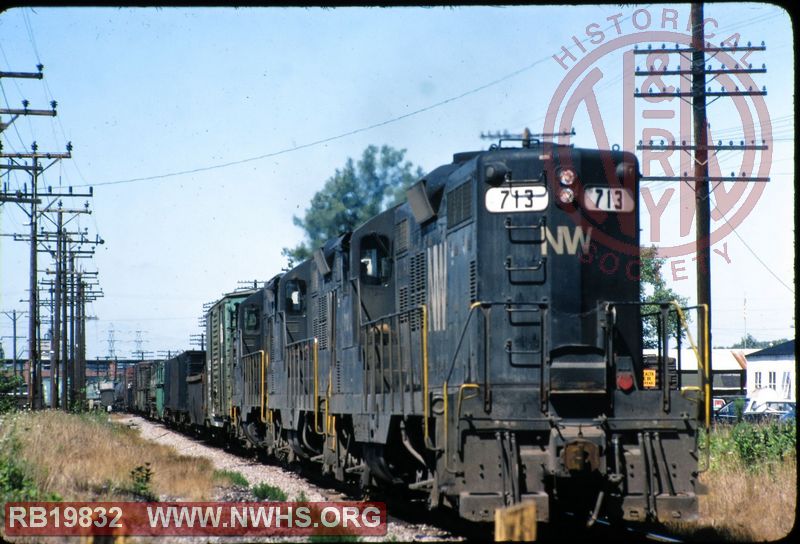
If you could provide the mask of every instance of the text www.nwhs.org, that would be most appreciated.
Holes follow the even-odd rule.
[[[384,503],[331,502],[309,503],[223,503],[219,502],[151,503],[119,502],[98,503],[80,502],[64,503],[27,502],[6,504],[5,534],[9,536],[113,535],[263,535],[386,535],[386,513]]]

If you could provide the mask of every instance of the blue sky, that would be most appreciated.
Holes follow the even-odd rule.
[[[659,29],[666,8],[676,10],[679,28],[688,25],[689,4],[634,6],[542,6],[438,8],[251,8],[26,8],[0,12],[0,71],[32,71],[40,61],[44,66],[45,81],[2,79],[2,107],[18,107],[24,97],[37,109],[56,99],[58,118],[20,118],[0,136],[6,152],[24,150],[35,139],[42,150],[60,151],[72,140],[74,158],[53,166],[44,177],[46,185],[94,185],[93,215],[80,217],[79,224],[107,240],[88,269],[99,269],[105,297],[92,304],[87,335],[89,356],[107,355],[109,330],[115,330],[117,356],[130,355],[140,330],[145,351],[184,350],[206,303],[237,286],[237,280],[269,279],[285,265],[279,251],[300,241],[302,234],[292,223],[335,169],[373,143],[407,149],[407,158],[427,171],[449,160],[454,152],[486,148],[491,142],[479,138],[482,130],[541,131],[549,103],[567,72],[551,57],[565,46],[580,60],[585,56],[571,38],[575,35],[587,52],[621,37]],[[790,17],[779,7],[762,4],[706,4],[706,12],[720,41],[738,31],[742,42],[766,40],[768,51],[751,56],[753,64],[767,63],[768,73],[753,78],[769,90],[764,101],[773,122],[771,181],[738,229],[714,246],[727,254],[713,260],[714,344],[729,345],[744,334],[743,302],[747,297],[747,330],[760,339],[794,337],[794,160],[794,47]],[[603,72],[597,95],[610,143],[624,144],[621,117],[624,101],[622,49],[616,49],[592,64]],[[0,310],[23,309],[27,291],[27,249],[23,243],[0,238]],[[738,140],[743,124],[732,104],[723,100],[708,108],[713,133]],[[693,263],[690,256],[671,258],[664,272],[674,289],[694,300]],[[663,245],[691,239],[679,233],[679,207],[676,199],[663,214]],[[26,217],[7,203],[0,208],[0,231],[22,232]],[[596,146],[589,118],[581,107],[575,117],[576,145]],[[592,24],[606,32],[604,43],[592,45],[585,29]],[[738,168],[735,153],[723,154],[723,170]],[[229,166],[132,182],[128,181],[240,162]],[[18,174],[3,178],[13,189],[27,180]],[[671,186],[652,184],[653,197],[659,199]],[[10,320],[0,316],[0,333],[11,335]],[[331,137],[327,142],[290,150]],[[650,225],[645,209],[641,223]]]

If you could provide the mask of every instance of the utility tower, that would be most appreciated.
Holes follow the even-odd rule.
[[[108,359],[116,359],[115,346],[115,332],[113,323],[112,322],[111,327],[108,331],[108,337],[107,341],[108,345]]]
[[[758,46],[722,42],[718,48],[705,40],[703,3],[692,3],[691,8],[692,35],[690,47],[682,47],[676,44],[674,50],[662,44],[661,48],[634,49],[634,55],[645,55],[647,60],[645,69],[636,68],[635,76],[644,76],[646,87],[635,91],[634,97],[654,101],[677,97],[681,100],[690,101],[693,124],[691,144],[683,140],[656,143],[640,141],[637,149],[641,151],[677,151],[693,154],[693,168],[677,176],[642,176],[642,181],[661,181],[685,183],[693,188],[695,208],[695,239],[698,306],[705,307],[709,337],[699,336],[699,352],[705,354],[709,365],[709,381],[712,375],[711,370],[711,234],[710,226],[712,194],[720,184],[727,182],[768,182],[770,178],[754,176],[752,172],[732,172],[730,176],[709,176],[709,157],[721,151],[765,151],[768,147],[766,141],[744,140],[726,145],[720,140],[717,145],[709,144],[710,123],[707,118],[707,106],[722,98],[763,96],[767,94],[766,88],[749,85],[723,84],[718,92],[706,85],[719,78],[723,83],[733,81],[729,76],[735,75],[743,82],[748,75],[766,73],[766,66],[757,67],[744,62],[751,53],[766,51],[764,41]],[[674,90],[665,86],[653,90],[652,82],[665,76],[679,76],[679,83]],[[677,54],[678,69],[671,69],[666,63],[657,68],[652,59]],[[688,78],[691,90],[687,91],[680,88]],[[719,68],[714,68],[710,63],[713,59],[719,62]],[[745,53],[739,60],[734,57],[740,53]]]

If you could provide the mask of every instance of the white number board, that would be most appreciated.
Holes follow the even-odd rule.
[[[598,210],[615,213],[631,212],[635,208],[632,194],[628,189],[622,188],[596,187],[587,187],[584,192],[584,207],[589,210]]]
[[[548,208],[548,195],[546,187],[542,185],[519,185],[509,186],[505,186],[489,188],[485,194],[485,205],[487,210],[494,213],[507,212],[523,212],[542,211]]]

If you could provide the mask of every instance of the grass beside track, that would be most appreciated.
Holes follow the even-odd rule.
[[[0,503],[19,500],[82,500],[86,501],[143,500],[212,500],[217,486],[248,486],[246,479],[239,473],[216,470],[208,459],[180,455],[172,448],[144,440],[135,429],[110,421],[106,414],[69,414],[50,410],[6,415],[0,419]],[[699,496],[700,521],[669,523],[667,529],[688,541],[729,541],[748,542],[777,540],[790,533],[795,523],[797,492],[796,427],[742,424],[738,427],[718,427],[711,432],[711,467],[699,480],[708,487],[708,494]],[[307,500],[304,496],[293,500]]]
[[[719,426],[711,431],[711,458],[709,470],[700,475],[700,482],[707,486],[708,494],[699,496],[700,521],[693,523],[674,523],[667,526],[690,541],[723,541],[746,542],[773,541],[783,538],[792,531],[797,513],[797,483],[796,428],[792,422],[789,427],[772,424],[759,425],[740,423],[737,427]]]
[[[47,410],[38,412],[22,412],[5,416],[0,423],[0,472],[11,467],[24,481],[25,493],[71,500],[111,501],[116,500],[209,500],[213,498],[215,485],[228,484],[227,479],[215,473],[212,463],[206,459],[179,455],[174,449],[143,440],[136,430],[111,422],[105,413],[72,414]],[[0,501],[12,500],[18,483],[10,482]]]

